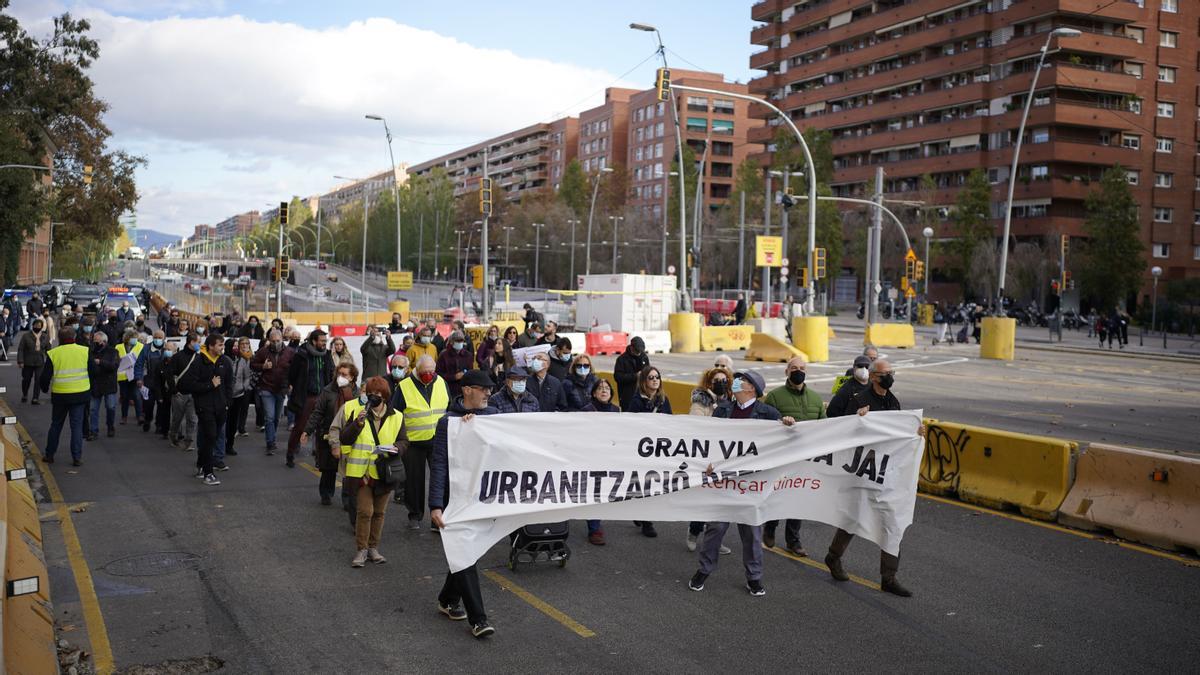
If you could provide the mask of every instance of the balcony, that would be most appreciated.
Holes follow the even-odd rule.
[[[1055,13],[1080,15],[1098,19],[1106,19],[1116,22],[1128,23],[1149,18],[1148,12],[1154,11],[1141,8],[1128,0],[1065,0],[1015,0],[1008,10],[1000,14],[1002,22],[1007,25],[1032,18],[1039,17]]]
[[[751,10],[751,18],[756,21],[765,21],[767,17],[777,14],[781,11],[781,0],[761,0],[752,5]]]
[[[770,44],[778,38],[781,23],[773,21],[752,29],[750,36],[750,44],[757,45],[765,46]]]
[[[835,156],[849,155],[869,151],[873,149],[899,146],[976,133],[987,133],[987,123],[990,118],[985,116],[977,116],[950,121],[916,125],[895,131],[874,132],[873,134],[833,140],[833,152]]]

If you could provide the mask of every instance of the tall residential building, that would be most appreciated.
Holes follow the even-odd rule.
[[[549,183],[552,190],[556,192],[559,188],[567,165],[578,156],[579,122],[578,118],[572,117],[564,117],[550,123],[549,168]]]
[[[360,180],[350,181],[339,185],[329,192],[314,198],[307,198],[310,206],[315,203],[320,210],[323,223],[336,223],[344,209],[353,208],[362,209],[365,197],[372,203],[376,202],[385,190],[390,193],[394,184],[404,185],[410,172],[407,164],[396,165],[395,173],[389,168]],[[278,208],[269,211],[270,216],[267,220],[278,217]]]
[[[560,121],[553,123],[537,123],[416,165],[408,170],[413,175],[427,175],[436,167],[444,168],[453,184],[455,197],[478,189],[479,180],[483,177],[483,163],[486,150],[488,177],[493,180],[494,199],[518,200],[524,195],[542,191],[549,183],[552,137],[554,133],[567,133],[568,127]]]
[[[216,237],[223,240],[249,234],[259,222],[259,214],[256,210],[228,217],[216,225]]]
[[[750,91],[767,96],[800,125],[829,129],[834,134],[835,195],[867,196],[877,165],[885,169],[884,191],[892,198],[915,198],[924,174],[934,179],[933,205],[951,207],[970,170],[984,169],[993,187],[991,216],[999,234],[1003,216],[1014,142],[1040,50],[1051,30],[1061,27],[1077,28],[1082,35],[1052,39],[1033,99],[1016,177],[1012,232],[1018,239],[1035,240],[1049,234],[1084,235],[1084,201],[1105,169],[1118,163],[1125,167],[1137,200],[1148,264],[1163,266],[1166,279],[1200,275],[1200,181],[1197,177],[1197,73],[1199,4],[1182,0],[764,0],[751,6],[752,19],[763,23],[751,32],[751,43],[765,48],[750,56],[750,66],[766,73],[750,82]],[[751,131],[750,139],[768,146],[779,121],[759,105],[751,113],[768,121],[768,127]],[[954,236],[948,220],[937,227],[938,237]]]
[[[579,116],[579,125],[578,158],[582,164],[585,173],[595,173],[616,165],[627,166],[629,103],[631,97],[638,92],[632,89],[609,88],[605,89],[605,102],[598,106],[581,112]]]
[[[697,162],[704,159],[704,204],[713,210],[726,203],[732,193],[737,166],[754,150],[746,141],[749,128],[762,126],[764,121],[748,117],[748,102],[714,95],[678,91],[676,98],[683,142],[693,149]],[[629,100],[630,111],[628,130],[628,166],[631,173],[631,192],[628,203],[645,222],[661,222],[664,202],[670,193],[667,183],[672,164],[678,157],[673,117],[666,102],[658,101],[655,88],[634,93]],[[743,94],[749,90],[746,84],[726,83],[720,74],[671,69],[672,83]]]

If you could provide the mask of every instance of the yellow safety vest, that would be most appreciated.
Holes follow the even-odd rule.
[[[437,422],[444,414],[450,402],[448,390],[444,380],[439,377],[434,380],[430,401],[426,402],[424,395],[420,392],[411,377],[407,377],[399,383],[406,407],[403,413],[407,421],[407,438],[411,441],[428,441],[434,437]]]
[[[139,340],[135,345],[133,352],[135,359],[139,357],[144,346]],[[127,353],[126,345],[122,343],[116,346],[119,358],[123,358]],[[129,379],[124,372],[118,372],[118,382],[125,381]]]
[[[69,394],[90,391],[90,380],[87,369],[90,351],[87,347],[76,344],[66,344],[49,350],[47,354],[53,366],[51,389],[52,394]]]
[[[831,393],[835,394],[838,392],[845,382],[853,378],[854,376],[840,375],[835,377]]]
[[[345,478],[360,478],[366,475],[373,479],[379,478],[375,464],[375,453],[376,443],[369,424],[364,423],[362,430],[352,446],[342,445],[341,450],[345,463]],[[386,418],[381,428],[377,429],[379,445],[392,446],[398,437],[403,421],[403,414],[397,411],[392,415]],[[344,423],[348,423],[356,417],[365,406],[356,398],[344,404]]]

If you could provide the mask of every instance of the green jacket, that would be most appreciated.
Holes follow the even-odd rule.
[[[821,398],[810,386],[806,385],[800,392],[786,384],[773,390],[766,395],[764,402],[778,409],[783,416],[793,418],[798,421],[804,421],[826,418],[826,410]]]

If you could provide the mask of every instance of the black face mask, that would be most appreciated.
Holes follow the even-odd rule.
[[[803,384],[805,380],[806,372],[797,370],[788,375],[788,380],[790,384],[797,387]]]
[[[722,380],[712,382],[712,392],[718,396],[722,396],[726,394],[728,385],[726,381]]]
[[[886,390],[890,390],[894,383],[894,378],[893,374],[889,373],[881,376],[878,380],[878,385]]]
[[[368,404],[370,408],[375,408],[382,404],[383,400],[381,396],[372,394],[368,396]]]

